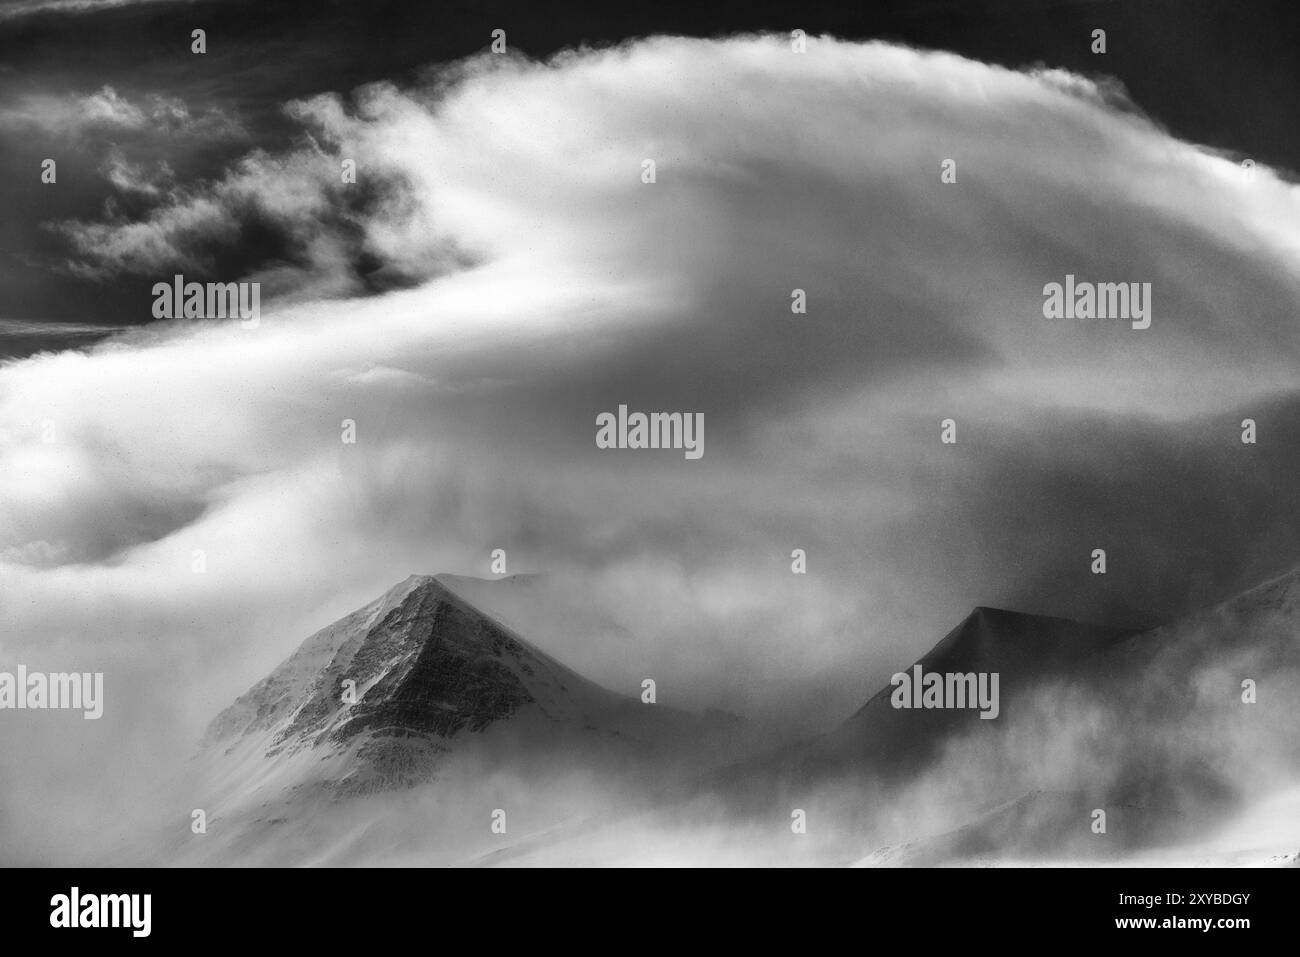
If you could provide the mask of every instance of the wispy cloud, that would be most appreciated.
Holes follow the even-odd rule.
[[[0,126],[17,130],[36,128],[47,134],[73,138],[89,134],[144,135],[179,135],[196,138],[228,138],[238,136],[243,132],[237,120],[215,107],[194,114],[183,100],[174,96],[153,92],[131,97],[121,94],[112,86],[106,85],[91,93],[54,93],[30,92],[17,94],[0,101]]]
[[[72,15],[94,13],[122,7],[150,5],[167,3],[174,4],[192,3],[194,0],[11,0],[0,7],[0,22],[17,19],[38,14],[59,14]]]

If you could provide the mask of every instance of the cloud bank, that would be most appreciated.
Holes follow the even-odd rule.
[[[304,131],[296,148],[250,153],[214,181],[178,183],[163,177],[107,219],[63,224],[77,268],[142,288],[187,270],[230,281],[234,262],[273,295],[258,329],[198,321],[158,324],[89,349],[7,363],[0,370],[0,650],[9,661],[107,671],[104,762],[139,752],[179,757],[203,722],[308,634],[413,573],[487,574],[491,549],[505,548],[512,572],[539,571],[634,634],[632,643],[557,637],[546,650],[610,687],[656,676],[664,702],[794,716],[815,727],[841,717],[978,603],[1103,619],[1170,615],[1300,555],[1293,493],[1300,198],[1283,178],[1171,138],[1109,86],[1058,72],[1023,73],[889,45],[814,39],[801,55],[781,36],[708,41],[663,38],[536,61],[491,55],[437,70],[410,90],[384,84],[289,105]],[[704,412],[706,456],[597,450],[595,416],[618,407]],[[1152,284],[1152,326],[1042,317],[1043,285],[1066,277]],[[59,727],[58,744],[31,728],[3,761],[63,774],[89,732]],[[1114,573],[1089,575],[1089,552],[1106,546]],[[1259,446],[1240,444],[1242,417],[1259,419]],[[792,549],[807,550],[808,575],[790,574]],[[10,794],[7,821],[37,812]],[[944,418],[957,421],[957,444],[939,442]],[[792,290],[806,291],[808,314],[791,314]],[[135,114],[111,97],[101,103],[116,119]],[[1242,532],[1243,516],[1271,516],[1264,528]],[[342,420],[356,422],[356,444],[341,442]],[[946,159],[956,161],[956,183],[940,182]],[[355,160],[357,183],[342,182],[343,161]]]

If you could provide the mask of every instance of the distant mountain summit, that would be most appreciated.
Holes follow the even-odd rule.
[[[586,708],[600,709],[616,703],[616,697],[566,668],[458,596],[434,576],[412,576],[369,605],[308,638],[291,657],[216,718],[208,734],[210,741],[262,730],[275,731],[270,752],[349,740],[361,733],[427,733],[448,738],[464,730],[481,731],[493,722],[509,717],[525,705],[534,705],[555,721]],[[344,681],[355,685],[354,704],[343,703]]]
[[[847,719],[826,733],[786,745],[719,771],[709,782],[745,794],[744,801],[759,801],[766,790],[784,791],[789,782],[810,783],[838,777],[859,778],[882,784],[910,779],[938,757],[953,736],[967,732],[993,734],[1016,716],[1016,700],[1054,678],[1080,682],[1089,669],[1087,662],[1130,639],[1139,632],[1064,619],[977,606],[921,658],[899,671],[911,677],[918,666],[923,674],[998,675],[998,719],[984,722],[975,708],[899,709],[892,704],[893,684],[887,682]]]
[[[911,675],[918,665],[924,674],[999,674],[999,721],[1014,718],[1015,700],[1024,690],[1055,678],[1078,678],[1087,661],[1139,632],[1064,619],[979,606],[904,673]],[[884,686],[826,739],[831,750],[861,757],[893,773],[911,770],[932,756],[934,750],[957,726],[979,724],[979,714],[971,709],[900,710],[892,705],[893,685]]]
[[[293,654],[216,718],[204,738],[209,752],[248,771],[247,781],[265,792],[274,780],[286,791],[313,785],[340,795],[407,787],[435,776],[442,756],[486,739],[498,750],[537,749],[564,742],[565,748],[652,749],[693,722],[690,715],[604,689],[555,660],[460,596],[439,576],[411,576],[368,605],[309,637]],[[509,588],[509,578],[478,585]]]

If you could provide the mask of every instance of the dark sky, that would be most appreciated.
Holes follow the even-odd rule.
[[[707,36],[758,30],[825,32],[848,38],[882,38],[1013,66],[1039,63],[1119,78],[1139,106],[1179,136],[1292,170],[1300,167],[1300,58],[1294,55],[1300,35],[1290,3],[1217,0],[885,0],[871,3],[554,3],[298,0],[225,0],[221,2],[148,3],[82,13],[37,13],[0,20],[0,198],[0,320],[7,324],[0,355],[19,355],[73,340],[48,337],[39,325],[22,334],[21,322],[127,325],[146,321],[151,278],[98,279],[68,274],[69,245],[49,224],[64,220],[129,219],[140,212],[119,197],[111,212],[103,205],[112,191],[103,173],[104,156],[114,147],[140,163],[167,162],[179,186],[214,177],[249,149],[281,149],[300,131],[281,112],[285,101],[322,91],[347,91],[374,80],[412,81],[423,67],[481,52],[495,28],[505,29],[512,48],[540,57],[577,45],[604,45],[659,32]],[[213,109],[237,122],[239,134],[197,138],[158,131],[81,130],[75,137],[13,121],[14,105],[95,93],[106,85],[131,102],[152,95],[180,98],[194,114]],[[295,253],[274,231],[251,224],[221,264],[226,273],[294,259]],[[58,189],[39,183],[40,162],[47,156],[59,161]],[[200,58],[189,51],[189,32],[198,26],[208,32],[208,53]],[[1090,33],[1096,27],[1108,31],[1106,55],[1090,53]]]

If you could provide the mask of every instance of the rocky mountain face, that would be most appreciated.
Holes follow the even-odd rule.
[[[359,738],[450,740],[462,732],[477,733],[529,706],[550,722],[575,721],[621,707],[621,700],[546,656],[451,592],[437,578],[413,576],[367,607],[309,638],[294,655],[217,718],[207,736],[211,743],[263,732],[270,736],[267,756],[298,749],[345,746]]]
[[[289,658],[213,720],[205,738],[206,754],[233,793],[241,784],[266,798],[314,789],[341,796],[399,789],[432,779],[449,753],[469,750],[485,760],[537,759],[543,751],[634,761],[666,752],[686,736],[706,735],[725,723],[610,692],[571,670],[468,602],[440,576],[412,576],[372,603],[309,637]],[[509,579],[478,585],[509,587]]]

